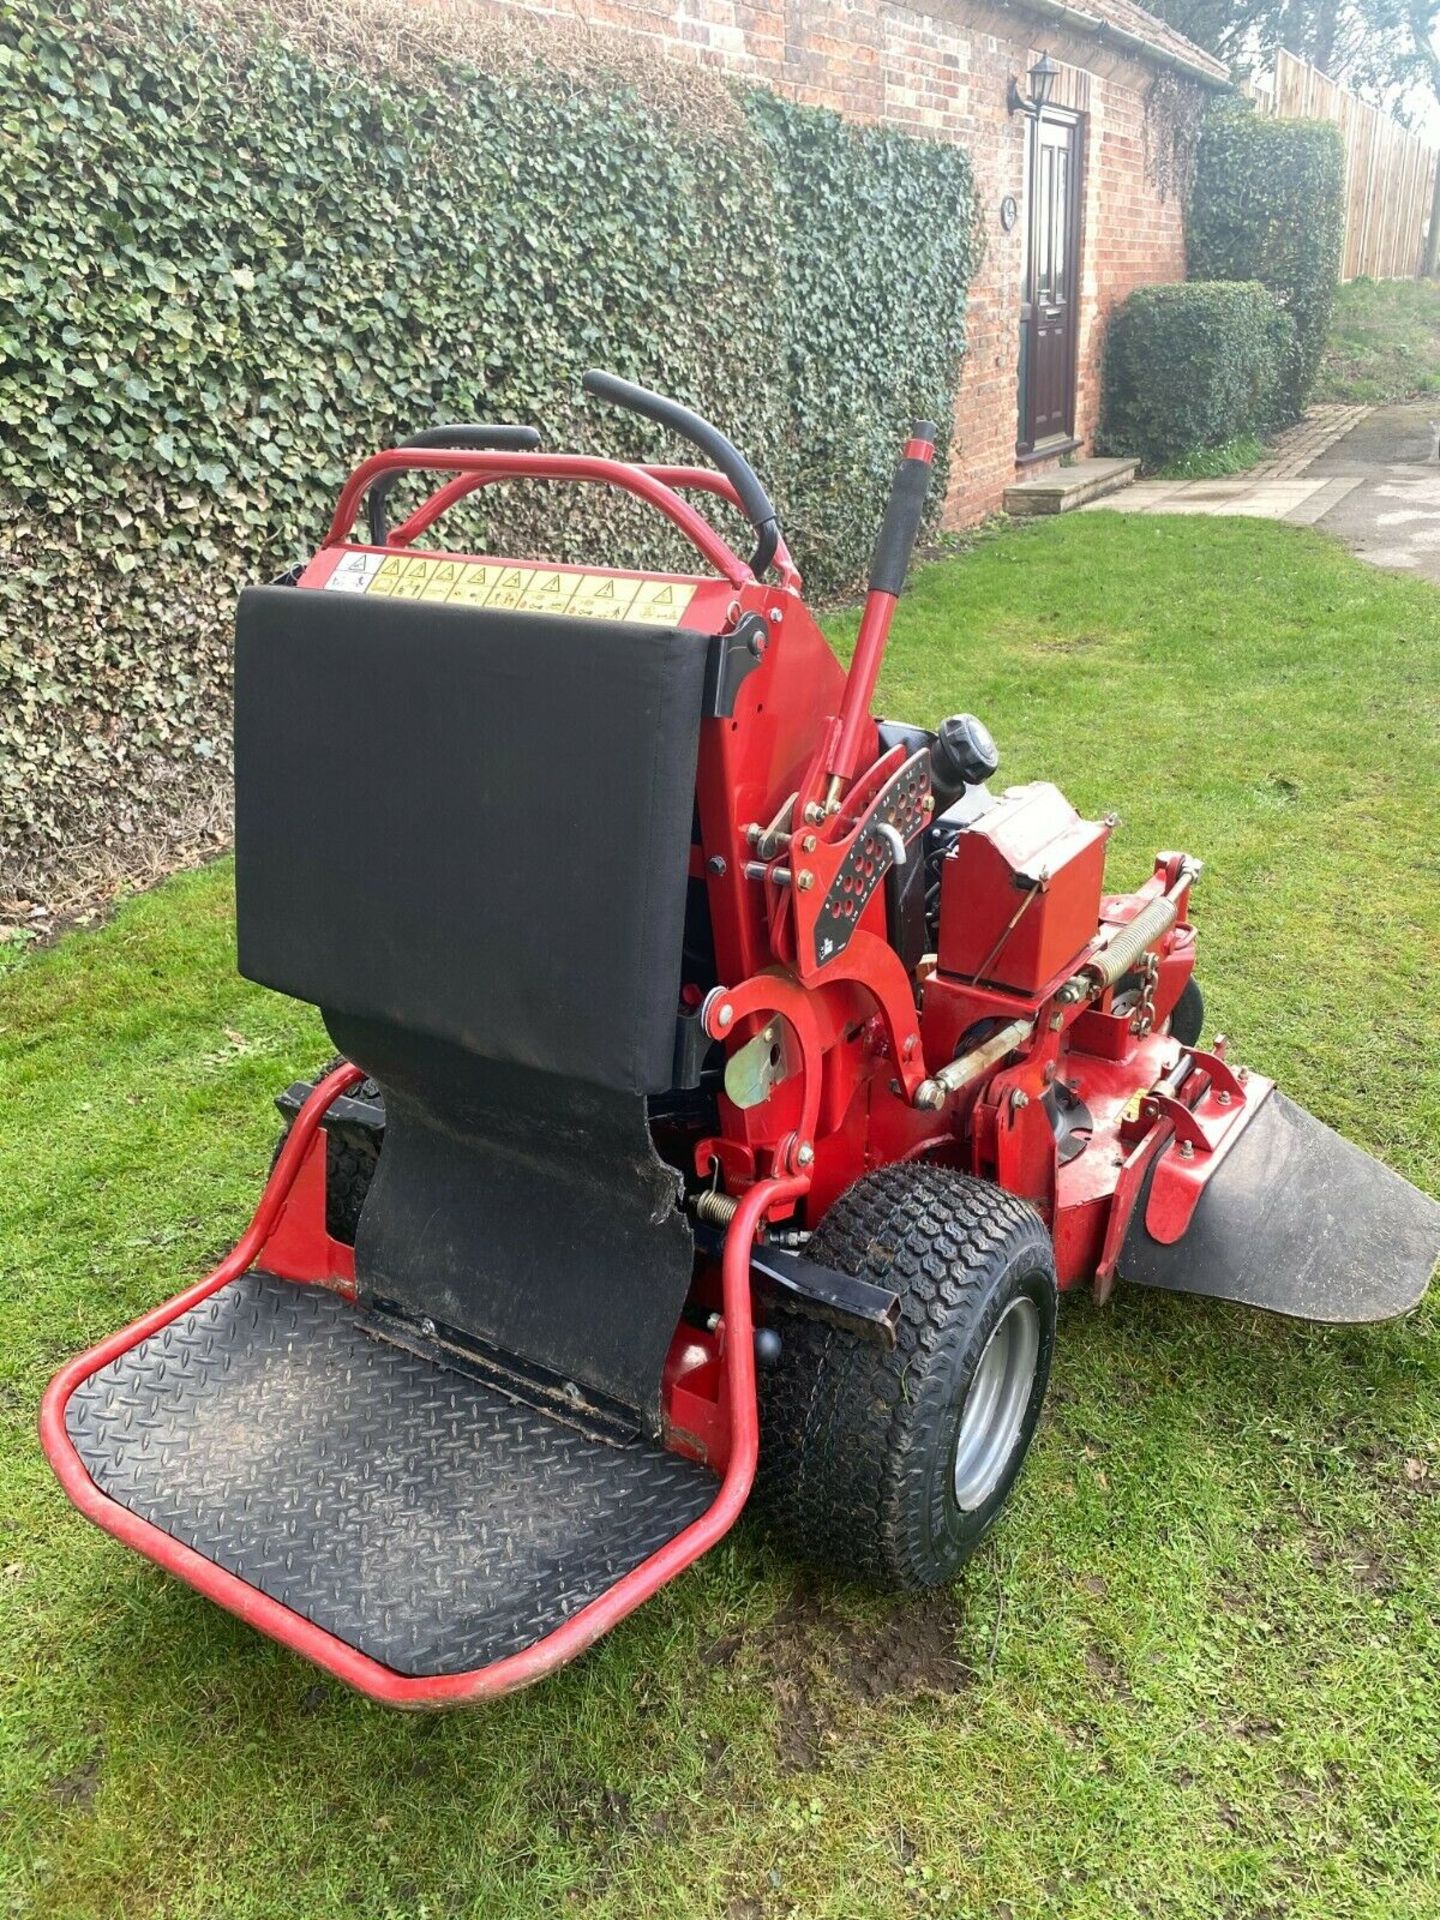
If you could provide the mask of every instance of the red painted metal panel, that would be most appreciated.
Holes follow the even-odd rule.
[[[961,833],[943,871],[939,963],[942,973],[998,984],[1022,994],[1035,992],[1077,960],[1096,933],[1109,828],[1103,823],[1084,822],[1051,784],[1036,783],[1010,791],[993,809]]]

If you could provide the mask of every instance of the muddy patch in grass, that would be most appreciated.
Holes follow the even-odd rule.
[[[1044,658],[1079,654],[1104,645],[1110,636],[1094,633],[1069,634],[1058,633],[1053,635],[1036,634],[1030,637],[1027,650],[1033,657]]]
[[[630,1794],[600,1780],[581,1777],[558,1780],[549,1795],[546,1810],[560,1838],[568,1844],[605,1844],[634,1825]]]
[[[859,1628],[846,1627],[839,1636],[845,1682],[852,1696],[867,1703],[895,1697],[910,1698],[923,1693],[954,1694],[969,1686],[974,1676],[958,1655],[959,1608],[949,1592],[936,1592],[899,1602],[883,1622]]]
[[[52,1801],[62,1807],[83,1812],[90,1812],[99,1789],[104,1753],[101,1747],[70,1771],[49,1780],[48,1792]]]
[[[823,1588],[800,1588],[740,1656],[767,1689],[776,1710],[778,1758],[786,1771],[805,1772],[821,1767],[859,1713],[891,1701],[957,1694],[974,1682],[974,1673],[958,1653],[959,1607],[949,1592],[928,1593],[896,1601],[878,1618],[858,1616]]]
[[[1099,1689],[1119,1699],[1130,1699],[1131,1693],[1125,1671],[1118,1661],[1103,1647],[1091,1643],[1085,1650],[1084,1658],[1086,1670]]]

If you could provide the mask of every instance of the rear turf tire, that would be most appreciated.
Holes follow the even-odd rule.
[[[353,1127],[330,1121],[326,1124],[327,1146],[326,1169],[326,1232],[334,1239],[353,1247],[361,1213],[378,1161],[382,1134],[366,1128]],[[372,1101],[383,1109],[383,1093],[375,1082],[367,1079],[352,1091],[354,1097]],[[280,1133],[271,1161],[272,1169],[290,1132],[289,1123]],[[339,1061],[332,1061],[314,1077],[314,1084]]]
[[[761,1375],[761,1454],[755,1497],[772,1525],[802,1555],[879,1586],[907,1591],[953,1580],[993,1523],[1018,1473],[1038,1424],[1050,1366],[1058,1301],[1049,1231],[1031,1207],[987,1182],[923,1163],[904,1163],[863,1177],[834,1204],[806,1249],[810,1258],[894,1288],[903,1302],[896,1348],[888,1351],[848,1331],[789,1314],[777,1322],[783,1343],[777,1367]]]
[[[1169,1031],[1184,1047],[1194,1047],[1199,1043],[1204,1027],[1205,1008],[1201,990],[1192,973],[1169,1017]]]

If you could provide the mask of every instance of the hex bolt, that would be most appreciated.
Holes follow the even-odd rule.
[[[1180,1157],[1185,1160],[1193,1159],[1195,1150],[1192,1142],[1188,1140],[1181,1142],[1179,1149]]]
[[[1012,1109],[1017,1111],[1026,1108],[1029,1103],[1029,1097],[1021,1088],[1015,1088],[1010,1095],[1010,1104]]]
[[[428,1339],[435,1338],[437,1331],[436,1323],[428,1316],[422,1318],[419,1323],[419,1330],[422,1336]]]
[[[795,886],[798,891],[808,891],[814,886],[814,875],[809,869],[800,869],[795,876]]]
[[[1232,1103],[1232,1095],[1226,1090],[1221,1090],[1217,1096],[1217,1101],[1220,1106],[1227,1107]]]
[[[813,853],[818,845],[818,837],[812,833],[808,833],[802,837],[801,844],[802,851],[806,853]]]
[[[768,618],[772,624],[779,624],[783,619],[783,609],[776,607],[772,607],[769,611]]]
[[[809,1167],[814,1163],[815,1153],[812,1143],[804,1142],[797,1147],[795,1158],[798,1166],[803,1167]]]

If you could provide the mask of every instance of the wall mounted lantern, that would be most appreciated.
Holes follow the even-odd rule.
[[[1029,95],[1022,94],[1019,81],[1014,75],[1010,76],[1008,87],[1008,108],[1011,115],[1019,112],[1031,117],[1038,116],[1049,100],[1060,71],[1058,65],[1051,58],[1047,50],[1043,52],[1037,62],[1028,69]]]

